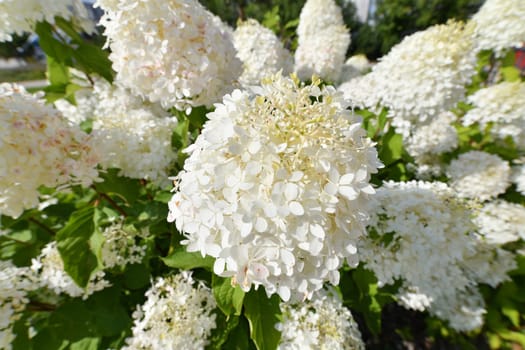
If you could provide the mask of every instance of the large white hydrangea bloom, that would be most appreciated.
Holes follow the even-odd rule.
[[[35,277],[38,281],[40,287],[49,289],[58,294],[66,294],[72,297],[81,297],[86,300],[90,295],[112,285],[104,279],[104,271],[99,271],[92,275],[86,287],[84,288],[79,287],[69,275],[64,271],[64,264],[59,252],[55,241],[52,241],[43,248],[40,255],[32,260],[31,268],[35,274]]]
[[[496,197],[505,192],[510,185],[511,177],[511,169],[509,163],[501,158],[497,155],[481,151],[473,150],[459,155],[459,157],[451,162],[446,171],[446,174],[450,180],[450,184],[457,192],[460,197],[475,199],[481,201],[485,201]]]
[[[38,188],[42,185],[52,187],[69,184],[81,184],[88,187],[99,176],[96,168],[99,158],[94,149],[93,140],[78,127],[70,124],[61,115],[58,111],[51,106],[45,104],[43,100],[26,92],[23,87],[7,84],[0,84],[0,214],[17,217],[26,209],[37,207],[39,200]]]
[[[478,122],[483,131],[490,124],[490,133],[495,139],[500,140],[510,137],[520,150],[525,150],[525,83],[518,81],[516,82],[504,82],[481,89],[472,95],[468,97],[468,101],[475,107],[471,109],[463,116],[463,125],[468,126]]]
[[[479,232],[489,244],[503,244],[521,239],[525,240],[525,207],[516,203],[512,203],[502,200],[499,200],[487,203],[479,209],[473,221],[477,226]]]
[[[224,94],[233,91],[232,85],[242,72],[241,63],[237,58],[230,29],[195,0],[121,0],[117,3],[105,1],[97,3],[106,11],[100,23],[105,26],[105,34],[112,52],[110,58],[117,73],[117,80],[136,94],[143,96],[154,102],[159,102],[165,107],[175,107],[182,110],[189,106],[210,105],[221,100]]]
[[[471,213],[467,206],[457,198],[455,192],[442,182],[419,182],[414,181],[405,183],[385,182],[371,202],[370,213],[373,213],[369,227],[370,236],[362,239],[359,249],[361,258],[377,277],[380,285],[393,283],[398,279],[402,280],[403,284],[399,297],[402,304],[408,308],[422,310],[427,309],[432,313],[450,322],[452,327],[459,330],[475,329],[481,325],[484,304],[475,284],[480,282],[495,285],[508,278],[505,274],[516,266],[512,254],[497,248],[487,247],[475,234],[476,227],[471,220]],[[454,300],[456,306],[463,305],[463,312],[451,312],[450,302]],[[463,323],[466,318],[479,314],[476,322]],[[480,300],[471,305],[457,300]]]
[[[38,22],[46,21],[52,24],[55,23],[55,17],[60,17],[73,20],[81,26],[83,30],[89,33],[94,31],[94,23],[89,17],[89,15],[82,1],[78,0],[2,0],[0,3],[0,42],[12,40],[12,34],[22,35],[27,32],[33,32],[35,24]]]
[[[433,117],[449,110],[462,100],[466,92],[466,86],[475,72],[476,57],[472,49],[472,41],[470,31],[464,28],[463,23],[453,22],[442,25],[437,25],[404,38],[402,42],[397,45],[372,68],[372,72],[358,80],[354,79],[339,88],[343,91],[348,90],[345,94],[347,98],[353,100],[356,92],[358,101],[370,103],[366,107],[375,107],[378,103],[382,106],[388,107],[393,118],[393,124],[404,137],[408,137],[411,124],[428,124]],[[362,96],[361,90],[373,96]]]
[[[350,35],[349,30],[345,27],[341,10],[334,0],[307,0],[302,10],[299,19],[299,24],[297,29],[298,39],[298,46],[295,53],[295,71],[302,80],[310,80],[314,74],[327,81],[335,83],[339,81],[343,66],[346,56],[346,52],[350,44]]]
[[[474,37],[475,47],[477,51],[482,50],[493,50],[498,56],[506,49],[516,47],[520,47],[525,41],[525,25],[523,20],[525,17],[525,2],[520,0],[486,0],[478,12],[473,17],[471,21],[475,28]]]
[[[281,339],[277,349],[282,350],[364,350],[364,346],[359,329],[351,313],[342,303],[336,294],[320,290],[314,294],[314,299],[296,304],[281,303],[282,321],[275,327],[281,331]]]
[[[247,85],[255,85],[259,84],[261,79],[268,76],[276,73],[281,70],[285,76],[293,72],[293,57],[276,35],[269,29],[263,26],[253,19],[248,20],[240,23],[233,33],[234,44],[237,51],[237,57],[243,62],[243,73],[239,79],[242,84]]]
[[[223,277],[231,276],[246,292],[253,285],[264,285],[268,294],[278,293],[284,300],[289,300],[291,293],[300,298],[309,297],[327,280],[336,285],[340,279],[338,271],[346,257],[351,266],[357,265],[356,241],[363,233],[368,216],[364,206],[374,190],[369,183],[370,177],[381,165],[377,157],[377,151],[361,126],[360,120],[349,111],[341,95],[332,86],[318,87],[317,82],[303,87],[297,80],[274,75],[253,91],[236,90],[225,98],[209,116],[202,133],[188,150],[190,155],[177,179],[176,191],[169,204],[169,221],[175,221],[178,230],[186,236],[187,251],[197,251],[215,258],[214,272]]]
[[[157,278],[153,285],[146,293],[146,300],[143,305],[139,305],[133,314],[134,324],[132,328],[132,337],[126,339],[127,345],[122,348],[128,350],[143,349],[158,349],[173,350],[186,349],[191,350],[204,349],[208,343],[207,339],[216,325],[214,310],[216,305],[211,291],[203,283],[196,284],[189,272],[181,272],[180,274]]]

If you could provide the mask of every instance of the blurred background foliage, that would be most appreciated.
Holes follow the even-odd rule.
[[[436,24],[445,23],[449,19],[466,20],[478,10],[484,0],[374,0],[366,23],[359,21],[354,3],[349,0],[337,0],[342,9],[346,25],[351,29],[352,41],[348,55],[360,53],[366,54],[369,59],[375,60],[388,52],[390,48],[401,41],[403,37]],[[276,32],[283,40],[289,48],[294,49],[295,29],[298,23],[298,19],[304,0],[295,1],[285,0],[256,1],[244,0],[201,0],[201,3],[231,25],[235,25],[238,19],[254,18]]]

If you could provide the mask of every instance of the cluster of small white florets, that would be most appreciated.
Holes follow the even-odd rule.
[[[419,292],[418,288],[413,287],[402,290],[397,296],[400,304],[407,308],[421,311],[428,310],[430,314],[443,320],[448,321],[450,327],[461,332],[466,331],[471,331],[480,327],[483,323],[486,312],[485,303],[481,294],[476,288],[467,287],[466,290],[456,291],[456,293],[444,294],[437,298],[433,298]]]
[[[93,140],[78,127],[68,123],[57,110],[50,106],[36,96],[27,93],[22,87],[8,84],[0,84],[0,214],[17,217],[26,209],[36,207],[39,202],[39,194],[38,189],[41,185],[54,188],[60,185],[75,184],[89,185],[99,177],[96,168],[99,158],[94,149]]]
[[[515,47],[520,47],[525,41],[525,26],[522,19],[525,18],[525,1],[516,0],[487,0],[480,9],[473,17],[471,21],[475,26],[474,39],[476,50],[493,50],[499,56],[507,49]]]
[[[483,205],[478,211],[473,221],[478,227],[478,231],[488,244],[503,244],[521,239],[525,240],[525,207],[519,204],[509,202],[502,200],[497,200]]]
[[[46,21],[50,23],[55,23],[55,17],[60,17],[72,20],[76,22],[81,26],[83,30],[89,33],[94,31],[94,22],[90,20],[88,13],[82,1],[78,0],[27,0],[23,1],[15,0],[2,0],[0,3],[0,42],[12,40],[12,34],[22,35],[28,32],[33,32],[36,23]]]
[[[379,97],[377,93],[381,88],[378,81],[375,80],[373,75],[369,73],[349,80],[338,86],[338,90],[344,94],[344,98],[351,103],[351,106],[363,109],[367,109],[375,113],[380,113],[382,108],[379,103],[380,101]]]
[[[454,149],[458,146],[458,135],[456,129],[452,124],[457,118],[452,112],[443,112],[435,117],[431,122],[425,125],[412,125],[410,133],[404,144],[408,153],[413,157],[417,166],[417,172],[419,177],[434,176],[440,175],[442,168],[439,156]]]
[[[12,343],[16,336],[12,328],[15,322],[20,318],[20,314],[25,308],[28,302],[27,293],[38,288],[32,277],[31,271],[26,267],[16,267],[9,261],[0,261],[0,349],[7,350],[12,349]]]
[[[139,231],[132,226],[125,226],[122,221],[118,221],[103,229],[102,233],[104,237],[104,241],[101,250],[102,263],[105,268],[123,267],[128,264],[140,263],[146,255],[147,246],[141,242],[136,241],[147,236],[148,235],[147,228],[143,231]]]
[[[75,105],[65,99],[59,99],[53,102],[55,107],[71,124],[79,125],[83,122],[92,117],[94,110],[99,102],[97,97],[91,88],[82,88],[75,92]]]
[[[345,27],[341,10],[334,0],[307,0],[301,11],[297,30],[298,40],[298,46],[295,52],[295,71],[302,80],[308,80],[312,78],[312,75],[316,75],[327,81],[335,83],[339,81],[346,55],[347,50],[351,40],[349,30]]]
[[[32,259],[31,269],[35,272],[40,287],[47,288],[58,294],[64,293],[72,297],[81,297],[85,300],[90,295],[107,287],[111,284],[104,279],[104,271],[99,271],[92,275],[87,285],[84,289],[78,286],[70,276],[65,272],[63,261],[57,248],[57,244],[54,241],[47,244],[42,250],[40,255],[36,258]]]
[[[88,119],[92,121],[93,129],[91,136],[100,156],[99,165],[105,169],[118,168],[121,175],[133,178],[150,180],[161,186],[169,186],[168,171],[177,155],[171,144],[172,133],[177,124],[177,119],[169,115],[159,104],[146,101],[139,97],[131,94],[129,90],[116,85],[111,85],[103,79],[95,79],[95,83],[92,89],[82,89],[75,95],[76,105],[71,104],[65,100],[59,100],[58,105],[70,121],[79,122]]]
[[[368,215],[365,208],[369,195],[375,192],[369,183],[370,177],[381,166],[373,143],[366,136],[359,119],[347,109],[347,104],[331,85],[319,89],[317,82],[304,86],[299,81],[277,75],[266,80],[253,92],[237,90],[224,98],[223,104],[217,104],[215,111],[207,115],[209,119],[195,143],[187,150],[191,155],[186,161],[184,169],[177,177],[176,191],[169,204],[169,221],[175,221],[178,230],[186,236],[187,251],[197,251],[215,258],[214,272],[222,277],[230,276],[247,292],[252,284],[264,286],[269,294],[279,293],[283,300],[289,300],[291,293],[300,298],[309,297],[327,280],[334,284],[339,282],[339,269],[346,258],[350,265],[357,265],[356,239],[363,234]]]
[[[127,345],[122,348],[128,350],[137,349],[161,349],[172,350],[187,349],[191,350],[204,349],[208,342],[208,338],[216,325],[215,316],[213,312],[216,306],[212,293],[207,287],[200,283],[196,286],[189,272],[183,272],[179,274],[157,279],[154,284],[146,293],[146,300],[144,304],[139,306],[133,314],[134,324],[132,330],[132,337],[126,339]]]
[[[500,140],[510,137],[516,145],[518,149],[525,150],[525,97],[525,82],[504,82],[485,88],[479,90],[474,94],[468,97],[468,102],[472,104],[474,108],[468,111],[463,118],[463,125],[468,126],[478,122],[483,131],[490,124],[490,133],[495,139]]]
[[[283,45],[279,38],[269,29],[263,26],[253,19],[250,19],[239,24],[235,30],[233,36],[235,48],[237,51],[237,57],[243,62],[243,72],[239,80],[244,85],[254,85],[259,84],[261,79],[268,76],[276,73],[281,70],[285,76],[293,72],[293,58],[291,54]]]
[[[95,90],[99,97],[99,103],[93,114],[93,138],[101,155],[100,165],[104,168],[120,168],[120,175],[134,178],[151,180],[159,185],[169,185],[168,171],[177,155],[171,144],[172,133],[177,124],[177,119],[170,116],[158,106],[145,104],[140,99],[133,96],[125,89],[108,86],[107,95]]]
[[[460,155],[450,163],[446,171],[446,175],[450,180],[451,187],[458,193],[459,197],[474,199],[481,201],[485,201],[496,197],[505,192],[510,185],[511,169],[509,163],[501,158],[497,155],[488,153],[483,151],[470,151]]]
[[[408,138],[410,131],[409,126],[413,124],[427,124],[433,117],[454,107],[457,102],[463,99],[466,91],[465,87],[475,72],[476,57],[472,50],[472,42],[470,33],[462,23],[450,22],[444,25],[437,25],[404,38],[402,42],[396,46],[373,67],[371,72],[358,81],[352,80],[339,88],[344,91],[349,90],[345,94],[350,100],[354,99],[353,93],[360,89],[360,85],[364,85],[363,90],[373,95],[367,97],[358,92],[357,101],[370,103],[367,107],[374,107],[378,103],[389,108],[397,132]]]
[[[350,311],[345,307],[335,293],[331,293],[320,290],[314,294],[313,300],[302,302],[297,304],[281,303],[282,321],[276,325],[276,328],[281,331],[281,338],[278,350],[300,350],[304,349],[311,350],[359,350],[365,348],[357,325]]]
[[[468,299],[469,295],[479,295],[475,287],[478,282],[488,283],[494,286],[507,278],[506,273],[515,267],[512,254],[497,248],[488,247],[475,234],[476,227],[471,220],[471,212],[466,206],[445,183],[412,181],[407,183],[385,182],[371,202],[370,213],[374,213],[369,226],[370,238],[364,238],[359,247],[360,257],[378,278],[380,285],[393,283],[398,279],[403,280],[403,287],[400,293],[400,301],[406,307],[421,310],[428,308],[430,312],[451,322],[451,326],[459,330],[466,330],[457,319],[462,314],[454,315],[447,305],[450,300],[461,299]],[[475,328],[481,326],[482,318],[475,322],[471,322],[468,327]],[[466,315],[471,315],[477,308],[465,308]]]
[[[224,94],[233,90],[233,84],[242,72],[241,63],[236,57],[231,30],[195,0],[154,0],[150,1],[136,0],[121,0],[117,3],[104,1],[97,3],[106,11],[100,22],[104,27],[111,53],[110,58],[117,73],[117,80],[136,94],[146,97],[153,102],[159,102],[165,107],[174,107],[184,111],[188,106],[211,105],[219,101]]]

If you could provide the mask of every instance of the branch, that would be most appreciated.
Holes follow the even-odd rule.
[[[43,223],[39,221],[33,217],[29,218],[28,220],[31,222],[35,224],[46,231],[47,232],[53,236],[57,235],[56,234],[56,232]]]
[[[105,193],[98,191],[98,189],[93,185],[90,187],[93,188],[101,198],[105,199],[111,206],[119,212],[122,216],[127,217],[128,215],[121,206],[117,203],[110,197]]]

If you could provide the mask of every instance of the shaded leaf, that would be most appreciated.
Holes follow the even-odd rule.
[[[97,268],[98,264],[96,255],[92,251],[89,241],[95,233],[94,214],[94,207],[87,207],[78,211],[74,212],[65,227],[58,232],[56,236],[58,250],[64,263],[64,269],[80,287],[85,287],[89,280],[93,271]]]
[[[244,299],[245,315],[249,322],[251,339],[253,340],[258,350],[275,350],[280,342],[281,334],[274,326],[280,321],[280,300],[278,296],[274,294],[269,299],[261,286],[257,291],[253,290],[246,294]]]

